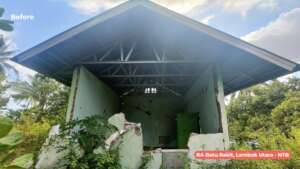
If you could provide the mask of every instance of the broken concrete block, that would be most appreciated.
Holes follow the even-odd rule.
[[[35,167],[37,169],[54,169],[58,168],[63,169],[65,168],[63,167],[66,163],[63,159],[65,155],[66,155],[70,152],[68,150],[60,151],[59,150],[60,147],[63,146],[68,143],[68,139],[55,138],[55,136],[59,134],[59,125],[57,125],[52,127],[49,133],[49,136],[46,141],[41,150],[41,152],[38,157],[38,160]],[[79,157],[83,155],[83,151],[80,148],[79,143],[78,145],[74,145],[74,148],[75,152],[78,156]]]
[[[172,169],[179,169],[184,168],[185,164],[187,158],[188,150],[184,149],[165,149],[167,150],[162,150],[162,155],[163,167],[161,168]]]
[[[108,137],[105,141],[105,146],[106,150],[112,149],[110,150],[112,150],[116,149],[120,142],[120,134],[122,134],[118,131],[116,132],[115,132]]]
[[[50,140],[56,136],[58,133],[59,135],[59,125],[55,125],[57,126],[54,126],[50,129],[49,136],[46,140],[46,142],[42,148],[41,152],[38,157],[38,161],[35,167],[35,168],[39,169],[56,168],[60,167],[63,165],[60,161],[60,159],[64,156],[62,152],[61,153],[57,153],[57,149],[56,146],[52,145],[49,145]]]
[[[119,161],[120,164],[122,168],[127,169],[138,169],[142,163],[143,147],[143,138],[142,133],[141,124],[127,122],[123,113],[119,113],[114,115],[108,119],[109,124],[113,125],[114,126],[118,129],[118,131],[114,133],[107,138],[105,142],[105,147],[108,151],[108,149],[113,150],[118,150],[120,160]]]
[[[211,160],[197,160],[194,155],[196,151],[213,150],[226,150],[227,148],[226,143],[225,145],[224,137],[223,133],[207,134],[201,134],[191,133],[191,134],[188,141],[188,146],[189,150],[188,152],[188,156],[191,161],[190,166],[191,169],[196,169],[200,168],[199,163],[214,163],[217,161]]]
[[[112,116],[108,119],[108,123],[114,126],[121,132],[123,130],[124,130],[125,123],[127,122],[125,118],[125,117],[124,113],[120,113],[116,114]]]
[[[121,134],[121,141],[119,146],[118,147],[119,156],[120,160],[120,164],[123,169],[138,169],[141,164],[142,164],[143,146],[143,141],[142,130],[140,124],[135,124],[129,127],[128,125],[125,132]]]
[[[160,169],[162,166],[162,150],[160,149],[155,150],[148,153],[150,153],[150,159],[145,166],[146,169]]]

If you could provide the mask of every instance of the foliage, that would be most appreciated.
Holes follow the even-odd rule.
[[[227,108],[229,123],[229,132],[231,135],[231,139],[236,142],[233,149],[250,149],[273,150],[291,150],[293,159],[285,161],[230,161],[227,165],[222,167],[245,169],[252,169],[256,168],[265,169],[300,168],[300,155],[299,151],[300,145],[299,139],[300,131],[300,79],[296,78],[291,78],[285,82],[281,82],[276,80],[271,82],[255,86],[244,90],[231,97],[231,101]],[[250,147],[249,141],[256,142],[259,146]]]
[[[25,169],[30,168],[33,164],[33,154],[26,154],[24,155],[23,155],[12,161],[12,163],[7,167],[5,168],[8,169]]]
[[[285,134],[287,136],[289,136],[289,134],[293,128],[300,128],[300,92],[292,92],[294,93],[290,93],[284,101],[274,109],[272,110],[271,114],[274,121],[274,124],[280,128],[281,132]]]
[[[0,117],[0,124],[1,128],[0,133],[0,138],[4,137],[5,136],[10,132],[13,126],[12,122],[10,122],[12,121],[8,119],[3,117]]]
[[[0,128],[2,128],[5,130],[1,130],[0,139],[0,151],[1,149],[0,158],[0,167],[4,167],[13,169],[14,168],[28,168],[32,165],[33,161],[33,156],[32,154],[28,154],[22,155],[22,156],[15,159],[9,164],[11,158],[15,152],[16,150],[16,146],[22,142],[23,140],[22,134],[16,131],[13,131],[13,122],[6,118],[2,117],[0,117]]]
[[[17,130],[19,135],[22,135],[22,142],[15,145],[13,151],[9,151],[8,155],[6,159],[6,165],[14,159],[19,157],[24,154],[28,154],[29,153],[34,155],[34,158],[36,158],[42,145],[47,137],[50,127],[55,124],[62,123],[65,121],[65,116],[67,104],[68,89],[57,82],[48,78],[43,77],[40,75],[36,75],[33,79],[32,83],[23,82],[13,83],[9,85],[14,87],[11,88],[15,90],[16,85],[27,84],[31,87],[25,86],[29,90],[19,91],[16,95],[20,96],[24,96],[22,99],[19,97],[20,104],[24,103],[23,99],[31,106],[27,106],[22,109],[7,112],[6,116],[13,120],[14,125],[13,130]],[[42,97],[32,97],[36,94]],[[33,101],[27,97],[34,98]],[[3,90],[3,94],[7,88],[7,87]],[[44,102],[44,106],[39,105]]]
[[[9,48],[9,43],[4,42],[6,41],[6,40],[3,35],[0,34],[0,73],[4,73],[6,68],[7,69],[12,70],[17,76],[18,74],[15,68],[6,62],[9,58],[8,56],[9,56],[15,51],[10,51]],[[13,27],[12,26],[13,22],[9,20],[1,19],[0,20],[0,30],[3,31],[9,31],[7,32],[13,31]],[[0,7],[0,17],[2,17],[4,13],[4,8]]]
[[[0,111],[1,111],[5,110],[5,107],[9,100],[8,98],[4,96],[5,93],[8,87],[8,86],[5,81],[5,78],[4,73],[3,75],[0,71]]]
[[[38,122],[35,121],[31,116],[26,114],[26,111],[22,116],[20,121],[16,122],[15,128],[22,133],[23,137],[23,141],[16,147],[17,151],[14,154],[15,157],[25,153],[33,153],[35,158],[36,158],[44,142],[48,135],[48,132],[51,127],[51,123],[45,120]]]
[[[300,79],[293,78],[288,80],[288,82],[281,82],[276,80],[271,82],[255,86],[241,91],[235,95],[232,96],[231,101],[227,108],[229,124],[229,128],[232,139],[238,142],[254,140],[257,136],[256,132],[268,130],[273,127],[279,123],[274,124],[274,118],[276,113],[272,113],[273,108],[274,109],[284,101],[287,99],[289,94],[300,90]]]
[[[151,153],[147,153],[143,155],[142,159],[142,163],[140,167],[138,168],[141,169],[147,169],[148,168],[148,164],[153,160],[153,157]]]
[[[25,107],[26,113],[31,113],[31,115],[37,122],[42,121],[42,117],[43,118],[50,120],[54,122],[54,124],[59,122],[59,123],[64,121],[65,114],[67,107],[67,101],[69,89],[54,80],[46,77],[39,74],[36,74],[33,78],[31,83],[27,82],[20,82],[12,83],[12,89],[17,93],[12,95],[13,98],[20,103],[25,103]]]
[[[8,31],[12,31],[13,29],[12,25],[13,23],[12,21],[3,19],[0,19],[0,30]],[[2,17],[5,11],[4,8],[0,7],[0,17]]]
[[[64,161],[66,162],[64,166],[71,169],[86,169],[90,168],[109,169],[119,169],[120,167],[118,160],[118,155],[117,151],[113,150],[106,150],[104,146],[106,138],[113,133],[116,129],[112,126],[107,123],[102,117],[98,116],[92,116],[81,120],[77,120],[71,121],[64,125],[62,125],[60,133],[56,139],[61,138],[58,140],[65,140],[63,145],[59,147],[59,152],[68,151],[64,157]],[[78,146],[81,151],[79,154],[78,151]],[[100,150],[100,152],[96,152],[96,150]],[[51,140],[50,145],[52,141]]]

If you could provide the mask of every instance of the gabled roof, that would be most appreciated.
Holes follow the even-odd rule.
[[[268,51],[257,47],[239,39],[167,9],[148,0],[131,0],[103,13],[72,28],[16,56],[12,60],[25,66],[56,79],[68,85],[71,81],[74,68],[79,65],[83,65],[114,88],[122,92],[134,88],[152,86],[156,86],[177,92],[184,92],[194,81],[204,69],[213,64],[219,65],[223,74],[225,94],[227,94],[258,83],[275,78],[279,76],[299,70],[299,66],[293,62]]]

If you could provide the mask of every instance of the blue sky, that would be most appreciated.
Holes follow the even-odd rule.
[[[4,18],[10,19],[10,15],[14,14],[19,15],[21,14],[26,15],[33,15],[35,19],[31,20],[25,20],[15,21],[14,28],[13,37],[19,51],[19,52],[27,49],[73,26],[89,18],[89,16],[83,15],[63,1],[47,0],[25,0],[27,1],[19,0],[6,0],[0,4],[0,5],[6,9]]]

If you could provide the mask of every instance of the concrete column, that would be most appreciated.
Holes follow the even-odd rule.
[[[222,130],[224,137],[224,141],[226,148],[229,148],[229,142],[228,125],[227,116],[225,108],[224,95],[223,81],[222,77],[222,73],[218,67],[216,66],[214,70],[214,75],[215,73],[214,79],[215,83],[216,97],[219,114],[219,119],[221,123]]]

